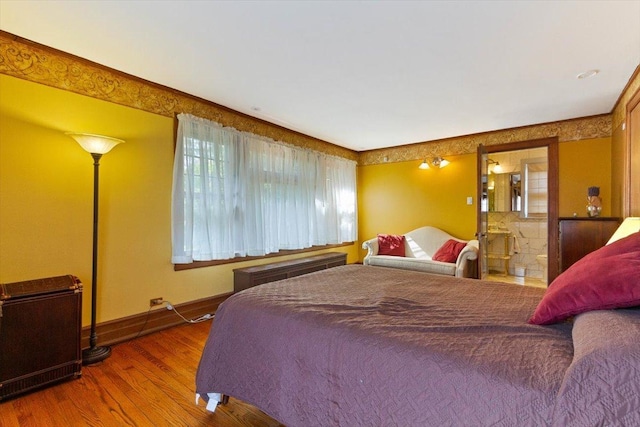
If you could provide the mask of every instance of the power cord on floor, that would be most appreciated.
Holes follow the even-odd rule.
[[[180,317],[187,323],[199,323],[208,320],[215,318],[215,314],[208,313],[204,315],[194,319],[187,319],[177,311],[175,307],[168,301],[164,301],[163,303],[166,304],[166,309],[173,312]],[[144,322],[142,326],[138,332],[133,339],[139,338],[146,326],[148,322],[151,311],[153,307],[150,307],[146,314]]]
[[[146,314],[144,322],[142,326],[138,332],[133,339],[135,339],[139,338],[141,334],[144,330],[148,322],[149,317],[152,307],[150,307]]]
[[[166,305],[166,309],[172,311],[181,318],[187,323],[198,323],[212,319],[215,317],[215,314],[208,313],[194,319],[187,319],[181,314],[178,311],[169,301],[165,301]]]

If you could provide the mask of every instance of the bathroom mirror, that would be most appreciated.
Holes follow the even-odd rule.
[[[548,186],[547,182],[548,170],[548,164],[546,156],[545,158],[530,158],[521,160],[522,182],[522,208],[520,212],[522,218],[541,218],[547,216],[548,201]]]
[[[519,171],[512,173],[493,173],[489,175],[487,188],[489,208],[489,212],[520,212],[522,203],[521,188],[521,175]]]

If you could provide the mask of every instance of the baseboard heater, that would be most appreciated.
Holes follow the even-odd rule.
[[[347,254],[338,252],[330,252],[308,257],[273,263],[238,269],[234,269],[234,292],[238,292],[262,284],[285,279],[346,264]]]
[[[81,331],[82,285],[76,277],[67,275],[0,285],[0,401],[48,385],[67,379],[76,378],[81,375],[82,359],[80,343]]]

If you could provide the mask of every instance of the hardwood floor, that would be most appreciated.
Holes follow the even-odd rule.
[[[510,275],[494,274],[489,274],[485,279],[485,280],[516,284],[525,286],[529,286],[542,288],[546,289],[548,287],[546,282],[540,279],[528,277],[519,277]]]
[[[254,407],[232,398],[227,405],[220,405],[213,414],[205,410],[203,401],[195,405],[195,373],[211,322],[186,324],[114,346],[110,357],[99,365],[83,367],[80,379],[67,381],[5,402],[0,403],[0,426],[9,427],[128,426],[218,426],[223,427],[256,426],[283,426]]]

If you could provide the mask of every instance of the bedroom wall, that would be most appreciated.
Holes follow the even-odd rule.
[[[559,217],[569,217],[576,213],[580,217],[586,217],[586,202],[588,186],[599,186],[603,205],[601,216],[612,216],[612,165],[611,161],[612,155],[612,150],[611,138],[599,138],[577,141],[564,142],[559,144]]]
[[[401,234],[424,225],[433,225],[443,229],[459,238],[472,239],[476,231],[477,206],[476,171],[476,153],[447,157],[452,163],[443,169],[419,170],[420,160],[358,166],[359,190],[359,234],[361,241],[374,237],[379,233]],[[603,199],[603,216],[611,215],[611,138],[596,138],[559,143],[559,216],[571,216],[575,211],[580,216],[586,216],[586,193],[589,186],[600,186]],[[473,196],[473,206],[466,205],[466,196]],[[361,259],[367,252],[360,250]]]
[[[90,323],[93,179],[93,159],[76,142],[63,133],[67,131],[96,133],[121,138],[127,141],[103,156],[100,163],[99,292],[98,323],[146,312],[151,298],[160,297],[177,304],[226,293],[233,290],[233,269],[253,265],[309,255],[309,253],[175,272],[170,261],[170,207],[174,137],[173,118],[139,110],[0,74],[0,271],[0,282],[4,283],[72,273],[84,282],[83,325]],[[346,252],[350,263],[358,260],[357,245],[331,250]]]
[[[359,192],[359,235],[361,241],[374,237],[379,233],[400,234],[425,225],[431,225],[442,229],[457,237],[464,239],[472,239],[476,230],[476,155],[475,153],[456,156],[446,156],[451,163],[444,168],[423,170],[417,168],[422,161],[411,161],[358,166]],[[469,196],[473,197],[473,205],[467,205],[465,199]],[[366,251],[361,251],[361,256],[365,257]]]

